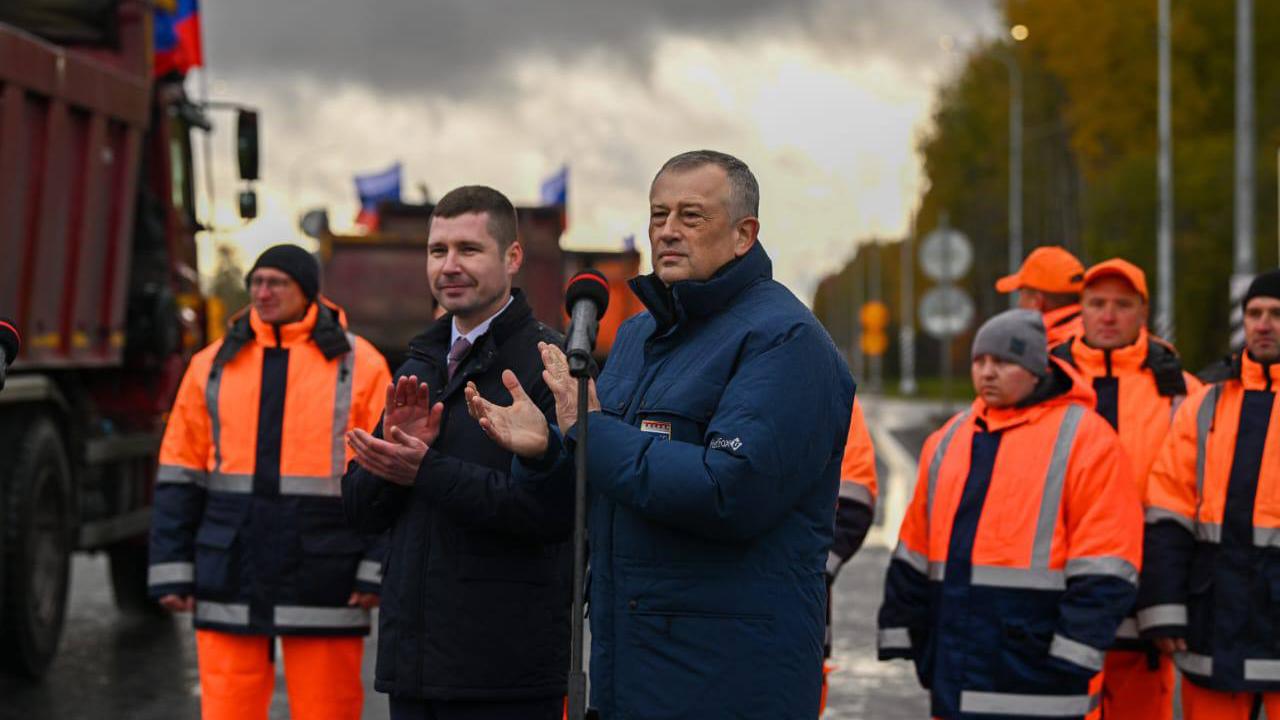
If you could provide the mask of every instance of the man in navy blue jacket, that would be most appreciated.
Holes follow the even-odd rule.
[[[771,262],[758,240],[758,185],[744,162],[720,152],[698,151],[675,156],[662,167],[651,185],[649,231],[655,273],[632,280],[632,289],[648,308],[622,325],[589,407],[591,701],[604,718],[813,718],[818,712],[822,675],[826,556],[831,545],[840,466],[853,401],[854,381],[825,330],[799,300],[771,277]],[[514,477],[534,485],[572,482],[577,416],[575,388],[559,349],[543,343],[544,376],[556,400],[557,425],[552,428],[511,377],[512,405],[500,408],[468,390],[470,411],[495,441],[515,452]]]

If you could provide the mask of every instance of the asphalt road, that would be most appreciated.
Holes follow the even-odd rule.
[[[176,720],[199,717],[199,686],[196,672],[194,639],[188,616],[141,619],[120,615],[112,600],[106,559],[102,556],[78,556],[73,564],[72,589],[67,621],[59,652],[47,677],[36,683],[0,675],[0,718],[19,720]],[[838,669],[832,674],[827,717],[832,720],[891,720],[927,717],[927,702],[906,662],[880,663],[874,660],[874,617],[879,601],[887,550],[868,547],[847,567],[838,580],[835,599],[836,623],[834,661]],[[372,720],[387,717],[385,697],[372,691],[373,637],[366,646],[365,679],[365,718]],[[289,717],[283,677],[279,677],[271,711],[272,720]]]

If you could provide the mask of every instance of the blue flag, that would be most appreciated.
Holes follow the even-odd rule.
[[[401,164],[397,162],[385,171],[362,175],[357,175],[354,179],[361,206],[355,223],[371,231],[376,230],[379,225],[377,210],[379,203],[385,201],[399,201],[401,197]]]
[[[556,206],[563,207],[567,206],[568,167],[564,164],[558,171],[543,181],[541,186],[540,193],[541,204],[545,206]]]

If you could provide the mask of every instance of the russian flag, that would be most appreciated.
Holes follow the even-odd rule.
[[[561,231],[567,230],[567,203],[568,177],[569,171],[567,165],[562,165],[560,169],[542,182],[540,189],[540,199],[542,206],[560,207]]]
[[[177,0],[171,4],[172,10],[156,8],[154,19],[154,76],[160,77],[173,73],[185,74],[191,67],[203,66],[203,57],[198,0]]]
[[[361,209],[356,218],[356,224],[364,227],[369,230],[376,230],[378,226],[377,208],[379,203],[385,201],[399,201],[401,197],[401,187],[402,165],[398,162],[387,169],[379,172],[355,176],[354,180],[361,205]]]

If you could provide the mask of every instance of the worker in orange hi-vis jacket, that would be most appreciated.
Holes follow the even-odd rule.
[[[1131,466],[1113,429],[1090,408],[1097,402],[1092,389],[1069,364],[1048,355],[1042,317],[1031,310],[1009,310],[987,321],[974,338],[971,373],[978,396],[970,408],[954,417],[928,439],[923,448],[918,479],[886,577],[884,602],[879,615],[879,658],[912,658],[922,685],[930,691],[932,716],[949,720],[973,718],[1086,718],[1098,713],[1104,655],[1135,599],[1142,543],[1142,510]]]
[[[373,428],[382,413],[391,378],[385,360],[369,342],[347,331],[344,312],[318,293],[319,269],[311,255],[298,246],[278,245],[264,252],[247,276],[252,306],[232,319],[227,335],[194,355],[181,384],[161,445],[150,539],[149,593],[167,610],[194,612],[202,714],[205,720],[266,720],[275,682],[275,638],[281,637],[291,716],[301,720],[359,718],[364,701],[360,672],[364,637],[370,631],[370,609],[379,603],[383,549],[382,536],[362,536],[347,526],[342,513],[341,478],[353,454],[344,441],[347,430]]]
[[[1280,717],[1280,399],[1280,269],[1256,277],[1243,298],[1245,349],[1201,377],[1212,383],[1191,393],[1179,409],[1147,481],[1145,557],[1136,617],[1143,637],[1154,640],[1182,671],[1183,712],[1187,720],[1245,720],[1258,717],[1263,706],[1269,718]]]
[[[855,398],[841,469],[839,493],[837,500],[833,544],[828,556],[826,572],[828,594],[826,631],[824,649],[827,660],[824,664],[824,678],[820,715],[825,709],[828,689],[827,677],[834,668],[830,663],[833,641],[831,588],[841,568],[861,547],[873,522],[875,505],[878,497],[878,486],[874,450],[860,402]]]
[[[1054,347],[1051,354],[1071,364],[1087,378],[1098,398],[1094,409],[1115,429],[1132,464],[1140,495],[1145,491],[1147,475],[1167,434],[1174,414],[1189,392],[1198,389],[1202,384],[1183,370],[1177,352],[1167,343],[1147,333],[1148,291],[1144,271],[1117,257],[1094,265],[1086,271],[1082,299],[1083,334]],[[1136,620],[1132,614],[1118,628],[1116,642],[1105,656],[1102,708],[1104,717],[1140,720],[1168,720],[1172,717],[1175,676],[1172,660],[1158,652],[1153,643],[1139,639]]]

